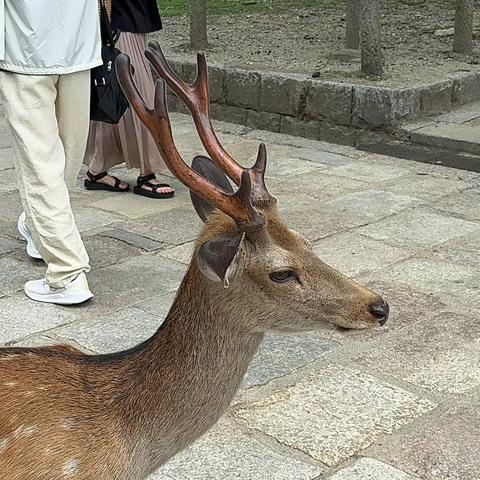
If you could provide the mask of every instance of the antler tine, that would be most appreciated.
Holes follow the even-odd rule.
[[[164,79],[169,87],[188,108],[194,120],[197,131],[204,147],[210,156],[235,183],[239,185],[244,168],[229,155],[220,143],[212,126],[209,112],[210,106],[210,100],[208,82],[208,75],[205,54],[197,53],[197,76],[193,84],[187,84],[172,70],[158,42],[150,41],[146,50],[145,54],[160,77]]]
[[[166,99],[166,91],[164,82],[160,80],[156,82],[154,109],[153,111],[147,109],[143,101],[139,101],[141,97],[134,84],[128,62],[123,59],[117,65],[119,81],[137,114],[144,115],[147,111],[148,117],[141,117],[142,122],[146,118],[148,122],[144,122],[155,140],[160,153],[170,171],[184,184],[191,190],[215,206],[235,220],[240,227],[245,230],[255,230],[261,228],[265,222],[264,217],[254,209],[251,203],[251,182],[247,170],[242,175],[239,189],[234,194],[230,194],[207,180],[196,172],[183,161],[174,143]]]

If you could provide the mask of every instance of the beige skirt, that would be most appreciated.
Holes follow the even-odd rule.
[[[84,162],[92,173],[97,174],[107,170],[116,165],[125,163],[128,168],[139,168],[142,174],[162,172],[166,167],[150,134],[133,110],[129,108],[118,124],[114,125],[100,122],[91,122],[87,147]],[[152,105],[154,96],[154,83],[149,64],[144,55],[146,44],[146,34],[139,34],[122,32],[116,47],[129,56],[135,71],[135,81],[147,105]]]

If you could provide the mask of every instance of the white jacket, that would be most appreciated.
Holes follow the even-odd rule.
[[[101,47],[98,4],[98,0],[0,0],[0,69],[20,73],[39,75],[56,74],[66,74],[89,69],[101,64]]]

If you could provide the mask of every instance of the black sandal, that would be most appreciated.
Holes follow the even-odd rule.
[[[137,180],[137,186],[134,187],[134,193],[140,195],[145,196],[151,198],[159,199],[163,199],[172,198],[175,192],[158,192],[158,189],[163,188],[171,188],[171,186],[167,184],[162,183],[156,184],[151,183],[151,180],[155,180],[156,178],[155,174],[151,174],[144,176],[139,176]],[[146,186],[152,189],[151,191],[141,187]]]
[[[127,184],[127,187],[121,188],[121,180],[114,176],[110,175],[114,180],[115,182],[114,186],[100,182],[98,181],[110,174],[106,171],[102,172],[94,176],[90,171],[87,171],[87,177],[90,179],[85,179],[84,185],[87,190],[101,190],[115,192],[128,192],[131,186]]]

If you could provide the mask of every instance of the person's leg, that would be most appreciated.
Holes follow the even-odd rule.
[[[0,72],[0,83],[2,92],[6,102],[7,120],[13,136],[20,192],[29,228],[38,250],[47,264],[46,281],[50,287],[61,288],[67,285],[80,274],[89,271],[89,260],[75,223],[65,182],[66,166],[65,151],[59,131],[56,112],[63,100],[61,92],[57,90],[61,82],[58,76],[37,76],[21,75],[8,72]],[[84,113],[76,113],[88,107],[88,77],[80,74],[76,93],[70,92],[74,97],[69,103],[75,110],[70,113],[72,119],[77,114],[77,120],[69,125],[79,137],[75,147],[81,149],[85,139],[85,128],[78,119],[84,119]],[[68,165],[69,176],[74,174],[73,163]],[[72,148],[69,142],[68,150]]]

